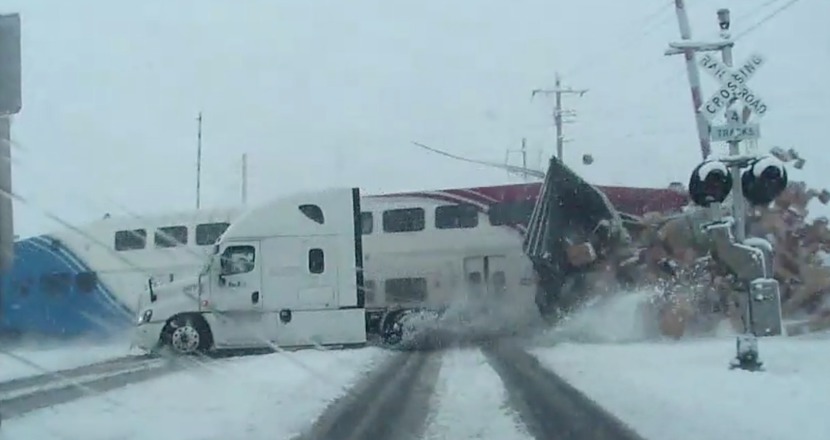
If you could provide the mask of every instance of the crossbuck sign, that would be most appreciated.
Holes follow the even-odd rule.
[[[762,98],[751,90],[747,85],[748,80],[754,75],[765,60],[760,54],[753,54],[748,61],[735,70],[731,69],[711,55],[706,53],[699,61],[700,66],[719,81],[721,85],[720,89],[705,103],[699,108],[709,122],[725,107],[734,99],[742,100],[751,111],[759,116],[763,116],[767,112],[767,107]]]

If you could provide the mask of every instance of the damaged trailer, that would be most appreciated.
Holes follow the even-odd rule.
[[[632,188],[628,187],[596,187],[588,183],[556,158],[552,158],[528,225],[523,244],[524,252],[532,262],[538,279],[536,301],[540,313],[550,322],[554,322],[592,296],[605,293],[617,286],[631,286],[639,282],[636,270],[642,261],[638,251],[638,244],[647,229],[643,215],[659,211],[666,219],[679,212],[688,202],[688,195],[673,189]]]

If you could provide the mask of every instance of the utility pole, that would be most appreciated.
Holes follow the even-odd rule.
[[[522,157],[522,169],[521,173],[522,177],[525,182],[529,181],[529,176],[527,166],[527,151],[526,138],[522,138],[521,144],[521,148],[517,150],[513,150],[509,149],[506,152],[505,165],[509,165],[510,153],[520,153]],[[512,174],[510,171],[508,174]]]
[[[670,44],[670,49],[666,51],[665,55],[683,54],[685,59],[696,122],[701,152],[704,161],[711,153],[711,146],[708,129],[709,125],[701,110],[703,104],[699,72],[697,67],[696,52],[703,50],[719,50],[720,46],[716,47],[691,41],[692,34],[684,0],[675,0],[676,12],[682,42]]]
[[[527,153],[526,138],[522,138],[521,152],[522,158],[522,168],[524,169],[523,173],[523,177],[526,182],[528,180],[527,165]]]
[[[576,116],[575,111],[562,108],[562,95],[576,94],[582,97],[589,89],[574,89],[570,87],[564,88],[561,85],[561,78],[558,71],[555,76],[555,85],[554,89],[537,89],[532,91],[532,99],[537,94],[543,94],[548,95],[553,94],[555,97],[555,106],[553,115],[556,134],[556,152],[558,160],[563,161],[563,148],[565,140],[563,130],[563,123],[573,122],[573,120],[565,120],[562,116]]]
[[[0,192],[0,260],[0,301],[5,292],[2,286],[11,284],[3,281],[13,264],[14,256],[14,224],[12,192],[11,129],[11,120],[12,116],[19,113],[22,107],[22,93],[21,20],[19,14],[0,15]],[[0,302],[0,318],[3,314],[2,305],[3,301]]]
[[[242,205],[247,205],[247,153],[243,153],[242,155],[241,188],[241,195]]]
[[[196,173],[196,210],[200,209],[200,197],[201,175],[202,144],[202,124],[203,120],[202,116],[202,112],[200,111],[197,118],[197,150]]]

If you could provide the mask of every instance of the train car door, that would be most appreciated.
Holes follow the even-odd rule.
[[[507,286],[507,259],[503,256],[488,256],[486,260],[487,273],[486,277],[488,285],[488,293],[490,298],[500,300],[506,296]]]
[[[464,271],[466,284],[469,290],[470,299],[497,299],[503,297],[507,287],[506,268],[506,260],[505,256],[493,255],[492,256],[470,257],[464,259]]]
[[[485,293],[486,285],[484,281],[485,267],[485,257],[470,257],[464,259],[464,268],[465,282],[464,284],[467,289],[469,298],[475,300],[483,298]]]

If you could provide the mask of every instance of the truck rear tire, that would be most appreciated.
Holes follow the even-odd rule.
[[[379,326],[380,330],[381,339],[384,345],[391,346],[398,344],[401,340],[403,335],[402,330],[398,322],[400,315],[404,313],[404,310],[388,311],[385,316],[382,318]]]

